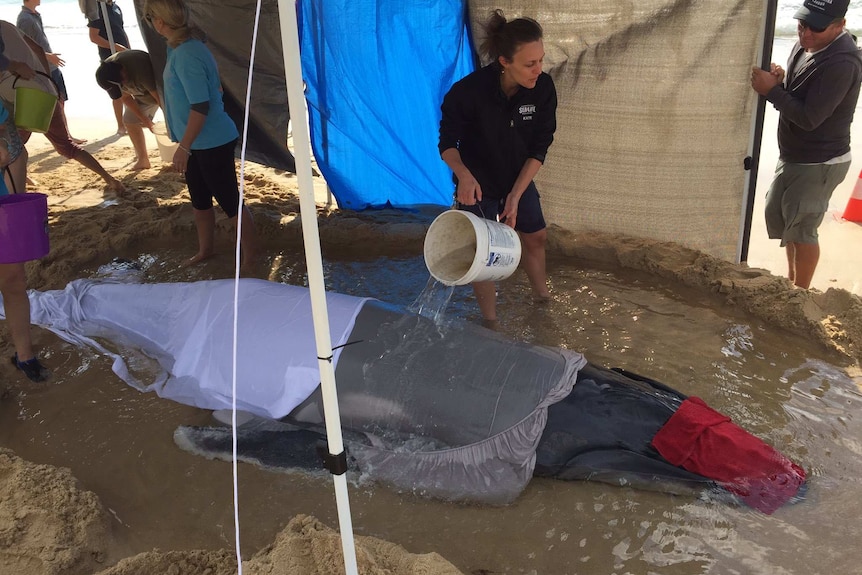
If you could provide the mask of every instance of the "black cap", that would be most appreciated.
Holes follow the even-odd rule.
[[[118,62],[106,61],[99,66],[96,71],[96,78],[98,85],[107,91],[113,101],[122,97],[120,86],[122,82],[122,67]]]
[[[805,0],[803,7],[798,10],[794,16],[794,19],[800,20],[816,28],[826,29],[833,21],[844,17],[849,5],[849,0]]]

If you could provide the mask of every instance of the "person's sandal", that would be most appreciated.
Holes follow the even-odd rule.
[[[50,371],[39,362],[38,358],[35,357],[29,360],[22,362],[18,361],[17,353],[10,358],[12,365],[23,372],[32,382],[42,382],[46,380],[50,377]]]

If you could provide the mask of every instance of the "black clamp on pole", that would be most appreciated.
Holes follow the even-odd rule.
[[[322,459],[324,467],[333,475],[343,475],[348,470],[346,450],[336,455],[329,453],[328,445],[325,441],[321,440],[317,442],[316,449],[318,456]]]

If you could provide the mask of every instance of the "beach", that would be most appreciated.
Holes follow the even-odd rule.
[[[761,205],[776,158],[773,113],[767,113],[748,264],[729,263],[676,244],[600,233],[572,234],[551,225],[549,245],[554,298],[550,312],[531,308],[502,327],[506,335],[542,344],[576,347],[580,336],[591,358],[648,371],[675,385],[690,387],[779,446],[806,460],[827,485],[816,497],[819,508],[793,508],[771,520],[704,502],[616,487],[578,485],[579,494],[568,493],[565,482],[536,482],[513,509],[483,509],[425,501],[420,497],[354,483],[360,571],[369,574],[550,573],[576,556],[589,572],[606,572],[642,558],[663,574],[698,569],[712,560],[717,572],[789,572],[796,563],[816,572],[817,558],[794,558],[793,552],[859,495],[855,409],[862,398],[862,251],[845,248],[862,240],[862,226],[838,218],[856,182],[862,153],[856,154],[850,174],[835,194],[821,232],[824,251],[812,290],[796,290],[783,276],[783,250],[764,236]],[[4,360],[0,393],[0,572],[22,575],[228,574],[237,572],[229,465],[179,451],[170,437],[177,424],[207,425],[211,414],[130,389],[112,373],[109,360],[65,342],[49,331],[33,328],[35,344],[55,375],[47,385],[32,386]],[[190,270],[178,264],[196,251],[192,212],[183,178],[161,160],[153,133],[146,132],[152,168],[132,172],[134,156],[129,138],[117,135],[107,95],[91,80],[97,57],[78,26],[55,29],[56,51],[67,54],[69,131],[127,188],[121,194],[107,190],[99,176],[57,155],[44,137],[35,133],[28,144],[33,191],[48,194],[51,250],[47,258],[27,264],[29,286],[38,291],[62,289],[73,279],[97,276],[101,266],[118,257],[146,264],[149,281],[187,281],[233,277],[233,231],[222,215],[217,220],[217,258]],[[242,466],[244,573],[306,575],[340,572],[340,546],[330,480],[324,476],[290,476]],[[313,181],[328,283],[404,304],[417,294],[427,276],[421,266],[422,240],[434,211],[347,212],[334,206],[321,176]],[[252,163],[238,167],[246,199],[264,244],[265,261],[258,278],[302,284],[304,267],[296,176]],[[853,544],[852,518],[846,519],[847,533],[828,540],[831,571],[850,573],[854,565],[837,551]],[[521,278],[504,285],[513,301],[529,293]],[[44,2],[42,12],[55,9],[71,19],[70,3]],[[457,302],[467,321],[478,321],[464,293]],[[8,358],[12,350],[4,322],[0,325],[1,351]],[[783,61],[790,44],[779,39],[773,60]],[[709,349],[695,371],[684,357]],[[744,383],[718,388],[728,370]],[[757,388],[761,381],[775,382],[775,394]],[[856,119],[853,141],[862,143],[861,122]],[[134,47],[144,47],[133,28],[127,27]],[[651,331],[629,333],[654,320]],[[718,364],[710,379],[700,374]],[[376,281],[368,270],[383,270]],[[793,436],[807,437],[804,447]]]
[[[8,365],[3,370],[7,388],[2,416],[19,420],[0,433],[0,444],[16,450],[1,455],[7,479],[2,488],[17,494],[0,505],[0,521],[16,526],[4,557],[21,575],[96,573],[119,575],[156,572],[169,563],[184,565],[182,574],[235,573],[236,560],[230,549],[228,466],[208,461],[193,463],[195,471],[183,471],[191,455],[178,451],[170,439],[170,429],[179,423],[207,424],[205,411],[170,405],[149,395],[134,399],[110,370],[109,363],[64,345],[54,335],[35,328],[35,343],[56,377],[48,386],[36,390]],[[90,141],[86,146],[128,189],[122,194],[109,193],[99,178],[74,162],[62,161],[39,135],[29,143],[32,177],[49,197],[52,248],[48,258],[27,265],[32,289],[61,289],[74,278],[93,276],[99,266],[117,256],[157,262],[151,269],[156,281],[185,281],[233,275],[232,229],[219,217],[218,242],[220,254],[212,264],[185,271],[177,264],[194,252],[194,227],[182,178],[164,165],[149,134],[151,169],[131,173],[132,150],[127,138],[115,137],[110,118],[98,121],[69,118],[73,133]],[[577,235],[552,227],[549,252],[553,260],[586,269],[611,269],[616,276],[633,270],[674,291],[693,290],[720,308],[730,306],[760,323],[792,346],[814,346],[808,355],[829,357],[849,373],[848,386],[862,386],[862,377],[854,366],[862,355],[862,318],[860,301],[843,289],[801,291],[771,272],[722,261],[677,245],[602,234]],[[312,491],[313,515],[272,515],[262,522],[259,496],[246,493],[239,501],[250,508],[244,526],[251,531],[245,573],[333,573],[339,554],[328,484],[323,478],[291,479],[291,490]],[[429,218],[423,214],[342,212],[326,204],[325,182],[315,177],[321,238],[327,262],[364,257],[355,246],[386,245],[395,240],[394,260],[419,253]],[[272,260],[302,256],[296,177],[250,163],[242,169],[245,195]],[[396,543],[360,538],[371,573],[467,573],[464,551],[453,551],[451,541],[430,549],[414,534]],[[172,545],[150,529],[159,524],[188,473],[221,478],[210,488],[195,491],[218,502],[221,538],[198,537],[195,517],[169,519]],[[360,523],[368,521],[375,511],[403,505],[374,489],[375,497],[361,505]],[[270,497],[278,497],[266,472],[249,471],[243,466],[240,475]],[[48,429],[91,438],[77,448],[54,443],[52,433],[30,442]],[[95,462],[79,451],[109,440],[101,434],[121,440]],[[133,410],[135,424],[125,431],[109,404],[115,401]],[[281,556],[302,556],[307,561],[281,571],[265,570]],[[558,283],[555,292],[561,306],[583,288]],[[140,450],[142,457],[118,457],[118,450]],[[384,297],[388,288],[365,287],[373,295]],[[132,485],[136,495],[129,500],[122,485]],[[664,363],[671,359],[667,352],[650,360]],[[2,326],[5,355],[12,353]],[[260,276],[278,281],[283,277],[274,272]],[[102,404],[98,415],[84,406]],[[447,559],[454,552],[460,571]],[[393,532],[383,529],[383,538],[392,541]],[[593,349],[592,358],[602,358],[600,348]],[[514,337],[530,337],[528,332],[514,332]],[[393,279],[396,268],[381,277]],[[556,337],[543,325],[545,337]],[[260,538],[277,533],[268,543]],[[605,310],[604,325],[612,320]],[[19,510],[30,510],[23,520]]]

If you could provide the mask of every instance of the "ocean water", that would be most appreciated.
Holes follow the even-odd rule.
[[[91,119],[105,121],[114,117],[108,94],[98,86],[95,80],[95,73],[99,60],[97,48],[90,40],[86,19],[80,10],[77,0],[43,0],[38,10],[42,17],[46,34],[54,52],[60,54],[66,63],[62,70],[69,97],[66,107],[67,117]],[[124,15],[124,28],[130,40],[131,48],[146,49],[136,17],[132,0],[116,0]],[[15,23],[21,8],[21,1],[0,0],[0,19]]]

